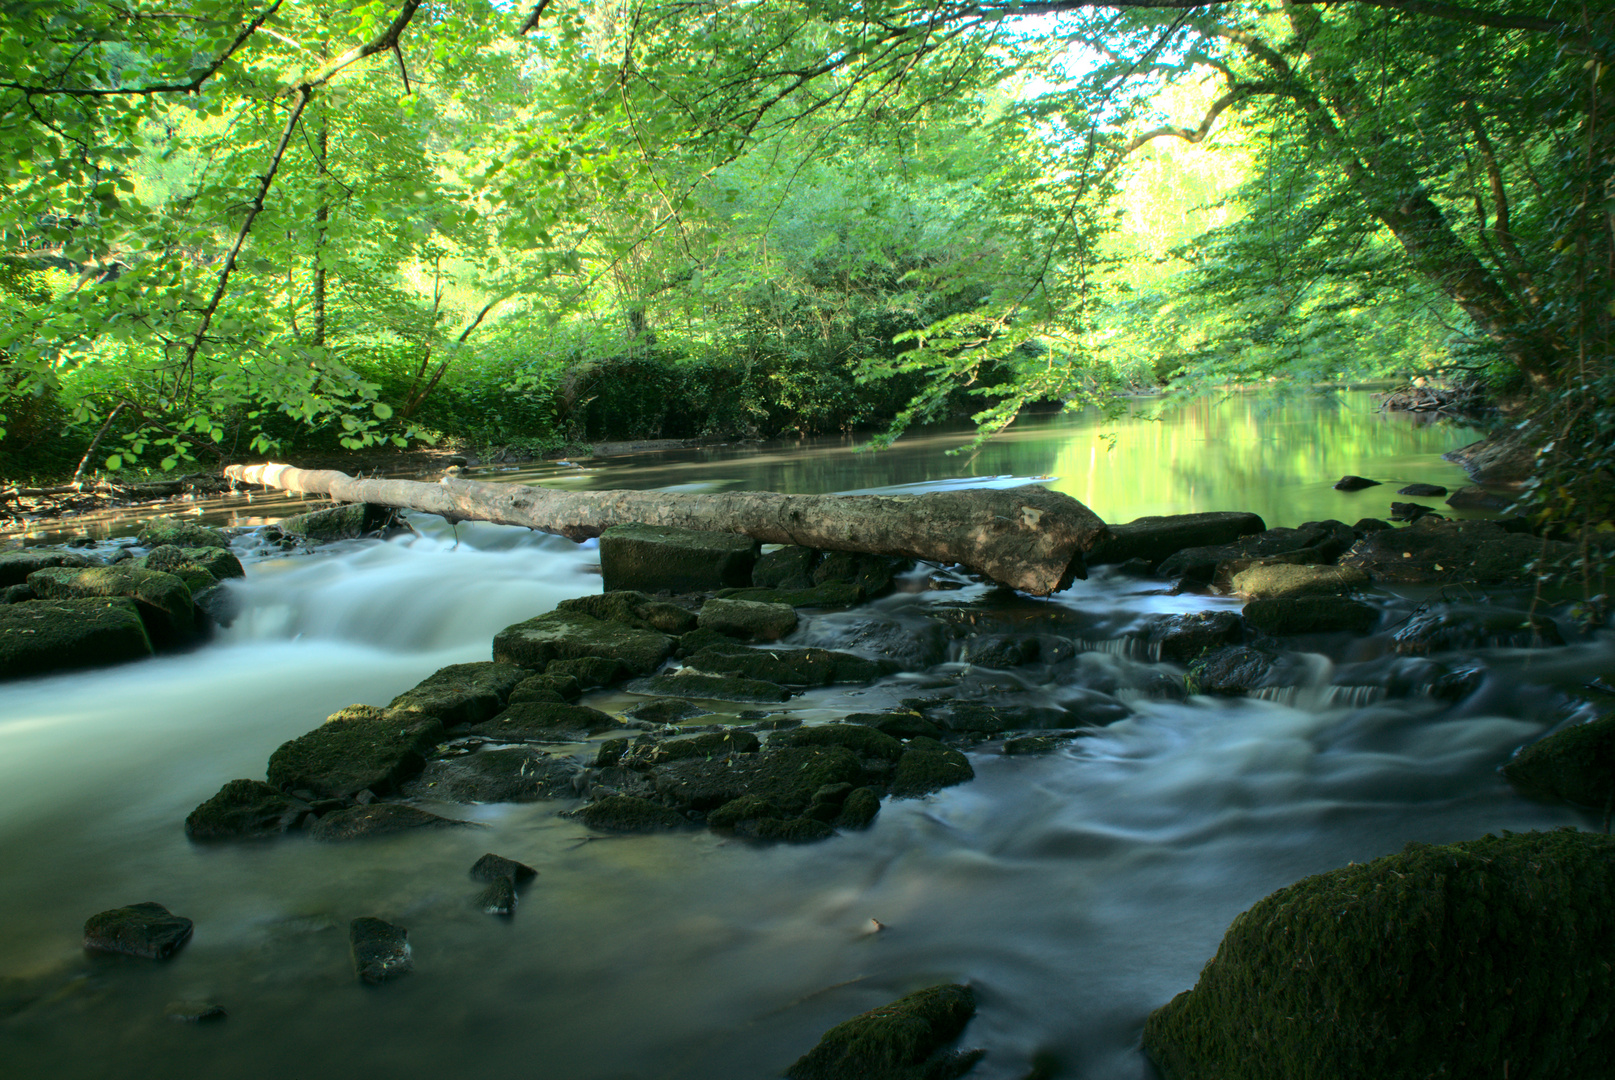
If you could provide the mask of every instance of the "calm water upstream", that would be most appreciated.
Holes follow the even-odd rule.
[[[416,515],[417,535],[249,562],[240,621],[199,651],[104,671],[0,685],[0,1062],[16,1078],[282,1077],[291,1080],[521,1076],[547,1080],[775,1078],[831,1024],[935,981],[970,981],[981,1002],[964,1042],[989,1051],[972,1078],[1018,1080],[1046,1053],[1064,1076],[1108,1080],[1153,1076],[1136,1045],[1145,1014],[1191,984],[1237,912],[1298,877],[1425,842],[1591,822],[1582,815],[1517,799],[1495,772],[1513,748],[1562,722],[1580,684],[1615,667],[1610,635],[1547,651],[1483,651],[1483,685],[1460,703],[1375,691],[1395,674],[1382,637],[1307,656],[1310,684],[1276,699],[1171,701],[1148,690],[1163,670],[1119,640],[1149,614],[1237,606],[1228,599],[1162,596],[1160,583],[1099,574],[1049,601],[986,591],[900,592],[860,611],[810,617],[794,641],[833,641],[869,617],[920,626],[938,606],[971,605],[985,622],[1037,623],[1078,651],[1014,676],[1037,697],[1121,702],[1129,715],[1045,757],[1005,757],[988,743],[970,753],[978,779],[922,800],[887,801],[871,829],[806,847],[757,847],[704,832],[597,840],[555,813],[576,802],[432,807],[482,826],[337,846],[306,841],[197,847],[183,836],[184,815],[233,777],[261,777],[269,753],[349,702],[382,703],[444,664],[484,659],[495,631],[599,586],[592,545]],[[1467,436],[1372,415],[1365,395],[1271,407],[1240,400],[1196,406],[1168,421],[1117,425],[1114,451],[1082,420],[1027,423],[972,458],[941,453],[960,436],[927,436],[886,455],[855,455],[840,443],[698,451],[544,467],[507,478],[558,485],[807,492],[1047,480],[1117,522],[1152,513],[1249,508],[1276,525],[1385,515],[1396,485],[1346,496],[1329,488],[1341,473],[1459,485],[1463,476],[1437,456]],[[194,940],[166,964],[85,956],[78,938],[90,913],[151,899],[197,921]],[[347,956],[346,924],[366,914],[408,926],[417,970],[380,989],[357,984]],[[508,922],[476,912],[467,868],[486,850],[525,861],[541,872]],[[918,672],[871,687],[816,690],[770,710],[812,722],[879,708],[915,692]],[[283,500],[200,507],[209,521],[248,523],[285,512]],[[165,1006],[178,1001],[217,1001],[230,1018],[200,1027],[164,1019]],[[1380,593],[1388,627],[1426,597]],[[621,693],[593,697],[608,711],[630,703]]]

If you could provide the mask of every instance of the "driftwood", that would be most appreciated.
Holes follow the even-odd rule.
[[[766,492],[694,494],[647,491],[564,491],[514,484],[493,484],[448,477],[437,483],[390,479],[357,479],[333,470],[300,470],[284,464],[227,467],[224,476],[233,481],[438,514],[452,521],[479,520],[523,526],[584,541],[615,525],[631,523],[745,534],[763,543],[795,544],[827,550],[906,556],[947,564],[959,563],[1004,585],[1037,596],[1048,595],[1087,575],[1083,553],[1110,534],[1104,523],[1077,499],[1034,485],[1008,489],[977,489],[909,495],[788,495]]]

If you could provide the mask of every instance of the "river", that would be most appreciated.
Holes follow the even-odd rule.
[[[1481,650],[1482,685],[1459,703],[1374,689],[1395,679],[1383,635],[1306,655],[1307,684],[1269,699],[1179,701],[1150,692],[1151,680],[1182,673],[1127,646],[1124,634],[1151,613],[1238,607],[1231,599],[1164,595],[1161,584],[1100,571],[1050,600],[1013,599],[985,588],[900,592],[872,604],[872,614],[902,622],[962,604],[1007,624],[1034,618],[1075,644],[1074,656],[1019,674],[1032,692],[1060,702],[1087,695],[1126,705],[1126,717],[1042,757],[1004,757],[991,742],[970,752],[977,779],[921,800],[887,801],[871,829],[807,846],[757,846],[706,832],[600,839],[556,814],[576,802],[436,807],[482,826],[332,846],[297,837],[266,844],[193,846],[180,825],[188,811],[233,777],[261,777],[269,753],[349,702],[382,703],[444,664],[484,659],[495,631],[599,587],[594,548],[520,530],[415,516],[416,535],[333,545],[313,554],[249,558],[241,619],[202,649],[117,668],[0,685],[0,1057],[12,1077],[464,1078],[511,1074],[547,1080],[774,1078],[836,1022],[935,981],[971,982],[981,1003],[963,1043],[988,1050],[973,1079],[1019,1080],[1041,1059],[1050,1076],[1134,1080],[1155,1075],[1136,1046],[1146,1013],[1193,983],[1232,918],[1268,892],[1309,874],[1427,842],[1596,822],[1577,812],[1518,799],[1495,771],[1515,747],[1566,721],[1578,687],[1615,662],[1609,634],[1551,650]],[[1209,509],[1254,509],[1272,525],[1384,515],[1397,484],[1349,495],[1331,490],[1341,473],[1458,486],[1463,475],[1438,457],[1467,434],[1378,415],[1361,393],[1320,400],[1199,402],[1161,421],[1037,417],[974,455],[946,456],[958,433],[928,433],[874,456],[837,441],[672,452],[478,475],[559,486],[815,492],[1045,482],[1086,502],[1108,520]],[[193,940],[166,964],[85,955],[79,947],[82,922],[96,911],[149,899],[197,921]],[[346,924],[366,914],[408,926],[417,970],[379,989],[358,984],[347,956]],[[466,870],[486,850],[539,869],[511,920],[480,914]],[[911,672],[874,687],[816,690],[768,710],[813,722],[886,705],[924,674]],[[256,525],[294,504],[263,498],[198,507],[211,522]],[[197,1026],[164,1018],[171,1002],[222,1004],[229,1019]],[[1375,594],[1388,625],[1431,597],[1406,589]],[[830,640],[865,611],[807,619],[802,640]],[[591,698],[609,711],[632,701],[618,691]]]

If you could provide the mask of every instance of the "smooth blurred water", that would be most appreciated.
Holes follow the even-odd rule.
[[[294,837],[272,843],[193,846],[180,827],[187,812],[233,777],[261,777],[269,753],[349,702],[382,704],[443,664],[485,658],[496,630],[598,587],[593,548],[490,525],[447,526],[417,515],[421,534],[254,562],[238,590],[245,613],[220,639],[188,655],[0,687],[0,1056],[13,1077],[467,1078],[510,1074],[546,1080],[775,1077],[834,1023],[926,984],[968,980],[981,1006],[963,1041],[989,1051],[972,1078],[1020,1079],[1036,1053],[1053,1054],[1061,1076],[1119,1080],[1152,1075],[1136,1044],[1145,1015],[1191,984],[1237,912],[1298,877],[1425,842],[1588,822],[1582,815],[1517,799],[1495,771],[1515,747],[1564,720],[1578,685],[1615,664],[1609,637],[1538,653],[1490,651],[1484,686],[1461,703],[1338,692],[1335,677],[1389,662],[1381,640],[1307,658],[1311,684],[1280,699],[1162,701],[1146,688],[1164,669],[1117,640],[1148,613],[1232,606],[1231,600],[1162,596],[1158,585],[1101,573],[1046,602],[981,589],[895,594],[862,611],[810,617],[792,642],[840,640],[860,618],[922,621],[939,606],[973,605],[987,621],[1034,624],[1080,651],[1041,672],[1033,693],[1061,702],[1085,695],[1128,704],[1130,715],[1043,758],[972,751],[976,780],[921,800],[887,801],[871,829],[814,845],[758,847],[703,832],[599,840],[556,814],[575,802],[435,808],[480,826],[337,846]],[[925,477],[832,447],[799,455],[735,452],[573,471],[594,487],[669,483],[813,490],[820,474],[842,489],[951,482],[983,463],[925,453]],[[1322,511],[1307,492],[1344,471],[1390,473],[1372,460],[1307,459],[1266,507],[1227,493],[1170,501],[1189,475],[1163,455],[1154,474],[1085,489],[1107,517],[1190,509],[1259,508],[1275,524],[1372,512]],[[79,949],[82,922],[93,912],[151,899],[197,921],[195,939],[166,964],[88,956]],[[366,914],[408,926],[417,970],[382,988],[360,986],[347,959],[346,924]],[[508,922],[475,911],[467,868],[486,850],[523,860],[541,871]],[[820,689],[769,710],[813,721],[878,708],[913,692],[913,674],[872,687]],[[204,1027],[165,1020],[167,1003],[201,999],[224,1005],[229,1020]],[[1438,480],[1433,448],[1397,448],[1399,435],[1382,443],[1407,460],[1406,479]],[[1009,483],[1052,470],[990,461],[983,474]],[[1404,613],[1420,598],[1383,595],[1378,603]],[[610,709],[630,699],[608,692],[594,701]],[[1090,447],[1055,461],[1099,460]]]

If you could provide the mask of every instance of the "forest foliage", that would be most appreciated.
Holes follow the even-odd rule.
[[[536,446],[576,437],[814,432],[971,413],[988,434],[1033,402],[1112,405],[1120,391],[1430,374],[1534,394],[1560,449],[1540,470],[1542,500],[1561,516],[1609,515],[1615,401],[1608,349],[1615,310],[1615,134],[1610,11],[1566,0],[1361,0],[913,2],[561,2],[518,8],[486,1],[0,0],[0,469],[71,470],[79,455],[107,470],[433,438]]]

